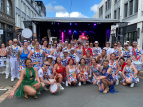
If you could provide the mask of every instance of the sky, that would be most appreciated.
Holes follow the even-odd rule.
[[[44,4],[46,7],[46,17],[70,17],[68,16],[73,17],[77,17],[88,18],[92,18],[94,16],[97,9],[98,5],[102,0],[46,0],[42,0]],[[71,1],[72,1],[72,8],[71,5]],[[71,8],[71,14],[70,11],[70,6]]]

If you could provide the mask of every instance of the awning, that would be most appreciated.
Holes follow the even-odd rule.
[[[33,20],[31,21],[45,22],[66,22],[64,23],[69,22],[67,23],[74,22],[84,22],[99,23],[117,23],[120,21],[116,19],[104,19],[90,18],[75,18],[61,17],[35,17],[31,19]]]

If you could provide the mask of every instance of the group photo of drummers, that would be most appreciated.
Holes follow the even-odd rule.
[[[129,41],[126,41],[122,47],[120,41],[110,44],[110,42],[106,42],[104,48],[99,47],[100,43],[97,41],[93,42],[95,43],[89,42],[87,38],[81,37],[77,40],[72,38],[72,41],[64,41],[60,40],[52,42],[50,40],[44,39],[39,43],[37,39],[34,39],[30,41],[25,39],[24,42],[21,42],[17,39],[9,40],[7,48],[2,42],[0,51],[1,55],[0,61],[0,65],[3,69],[2,73],[5,79],[11,78],[11,83],[17,79],[19,79],[13,91],[11,91],[9,95],[9,99],[13,98],[14,95],[18,97],[23,97],[27,98],[31,96],[36,99],[38,94],[42,94],[42,90],[49,91],[52,93],[56,93],[65,89],[65,86],[75,87],[76,86],[80,86],[88,84],[92,84],[96,87],[98,87],[98,91],[105,94],[109,92],[114,92],[116,88],[115,84],[116,85],[122,84],[124,86],[134,87],[139,81],[140,71],[142,70],[143,54],[142,49],[138,45],[137,41],[134,41],[131,47]]]

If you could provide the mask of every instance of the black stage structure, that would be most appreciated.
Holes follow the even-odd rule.
[[[114,20],[108,19],[104,19],[86,18],[58,18],[56,17],[52,18],[46,17],[44,18],[38,17],[34,18],[32,18],[32,22],[36,24],[37,36],[38,40],[42,40],[45,36],[48,36],[47,31],[49,29],[50,29],[52,38],[53,37],[57,37],[58,40],[62,39],[60,40],[64,41],[66,40],[70,41],[71,39],[72,33],[74,32],[73,38],[76,39],[80,38],[79,37],[79,35],[83,35],[88,37],[90,42],[99,41],[99,43],[100,47],[101,47],[105,46],[105,42],[108,41],[109,41],[110,35],[111,25],[118,23],[120,21],[113,19]]]

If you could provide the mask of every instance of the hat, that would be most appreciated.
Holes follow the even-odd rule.
[[[98,41],[93,42],[96,43],[98,43]]]
[[[68,41],[65,41],[65,43],[68,43]]]
[[[128,40],[127,43],[129,42]]]
[[[125,46],[129,44],[125,43],[124,43]]]
[[[28,42],[30,42],[29,39]]]
[[[67,52],[68,54],[68,50],[64,50],[63,53]]]
[[[137,41],[132,42],[135,43],[137,43]]]
[[[73,48],[71,48],[71,50],[76,50]]]
[[[63,40],[58,40],[61,41]]]
[[[50,55],[49,54],[47,58],[46,56],[46,60],[48,60],[48,58],[51,58],[53,63],[53,57]]]

